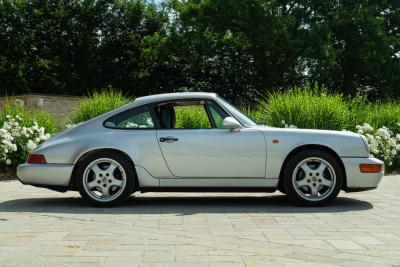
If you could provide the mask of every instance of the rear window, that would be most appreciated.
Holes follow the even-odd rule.
[[[104,126],[109,128],[126,129],[135,129],[154,128],[154,123],[149,110],[147,106],[144,106],[125,111],[111,117],[104,122]]]

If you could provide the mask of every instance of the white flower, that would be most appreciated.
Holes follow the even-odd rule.
[[[28,149],[31,150],[35,149],[37,146],[32,140],[28,140],[28,143],[26,144]]]
[[[5,163],[8,165],[10,165],[11,164],[11,160],[10,159],[6,159]]]

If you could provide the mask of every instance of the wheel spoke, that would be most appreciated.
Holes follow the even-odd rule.
[[[309,178],[306,177],[301,180],[297,181],[296,182],[296,183],[298,187],[298,188],[304,186],[308,185],[307,179]]]
[[[111,196],[110,195],[109,191],[110,189],[110,187],[108,186],[106,187],[101,187],[102,194],[102,198],[107,197]]]
[[[96,176],[103,171],[99,168],[98,164],[93,164],[90,168],[96,175]]]
[[[311,172],[313,171],[308,165],[306,161],[305,163],[304,163],[299,167],[305,172],[306,176]]]
[[[321,176],[321,180],[320,184],[326,186],[330,187],[332,185],[332,181],[325,178],[326,177]]]
[[[108,168],[107,167],[107,171],[108,171],[112,174],[115,170],[115,169],[119,167],[114,163],[111,162]]]
[[[92,189],[98,186],[97,180],[96,179],[88,183],[88,187],[91,189]]]
[[[113,177],[111,180],[111,184],[112,186],[116,186],[121,187],[123,183],[123,181],[115,178]]]
[[[324,162],[320,162],[319,166],[318,167],[315,171],[321,175],[321,177],[323,173],[327,167],[327,166]]]
[[[314,186],[309,187],[311,188],[311,196],[316,197],[318,196],[318,189]]]

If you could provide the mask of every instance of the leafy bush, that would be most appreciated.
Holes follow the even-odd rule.
[[[37,123],[36,121],[29,117],[24,118],[18,115],[14,116],[7,115],[0,129],[0,168],[10,168],[24,162],[29,152],[42,142],[50,138],[50,135],[43,126]]]
[[[91,119],[113,109],[117,108],[132,101],[124,95],[119,91],[111,89],[103,90],[102,91],[93,93],[90,97],[80,102],[78,109],[73,112],[69,121],[74,124]]]
[[[14,118],[18,115],[23,123],[23,125],[27,127],[33,125],[35,121],[40,127],[44,127],[47,133],[53,134],[60,130],[60,128],[57,122],[54,117],[49,114],[49,113],[38,110],[32,110],[9,103],[6,103],[0,111],[0,128],[4,122],[8,120],[7,116]]]
[[[177,106],[175,107],[176,115],[176,123],[175,127],[178,128],[211,128],[210,122],[204,109],[203,106]]]
[[[351,115],[348,129],[354,129],[354,125],[362,125],[365,121],[374,128],[376,129],[384,126],[388,128],[396,134],[400,133],[400,103],[394,102],[380,102],[372,103],[365,100],[361,102],[353,99],[349,102],[349,106],[351,113]],[[355,104],[354,102],[360,102]]]
[[[282,127],[282,121],[289,125],[295,125],[300,128],[321,129],[341,130],[348,126],[348,122],[350,113],[345,102],[340,94],[328,94],[323,88],[319,88],[316,86],[303,89],[296,88],[288,91],[275,93],[268,96],[267,100],[260,102],[257,109],[250,115],[257,121],[263,122],[268,125],[278,127]]]

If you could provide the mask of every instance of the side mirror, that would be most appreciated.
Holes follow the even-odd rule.
[[[231,117],[226,117],[223,121],[222,128],[230,129],[233,133],[234,132],[240,131],[241,125],[235,118]]]

